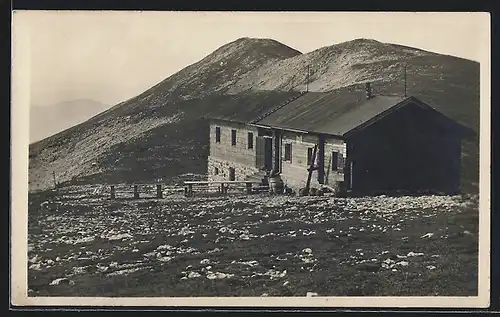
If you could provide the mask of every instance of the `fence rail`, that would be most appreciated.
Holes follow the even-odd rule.
[[[143,198],[162,198],[166,195],[184,192],[184,187],[180,186],[157,184],[134,184],[130,185],[109,185],[109,196],[111,199],[122,198],[132,198],[136,199]]]
[[[182,185],[150,184],[139,183],[133,184],[116,184],[94,185],[76,185],[58,188],[58,193],[67,199],[73,199],[93,197],[106,197],[112,199],[138,199],[153,198],[160,199],[169,195],[182,194],[189,197],[199,194],[217,195],[218,194],[247,194],[259,192],[269,188],[266,186],[261,186],[255,182],[247,181],[187,181]]]

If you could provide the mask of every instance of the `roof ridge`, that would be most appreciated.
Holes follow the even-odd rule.
[[[248,123],[255,124],[260,121],[287,105],[293,101],[299,98],[307,93],[307,91],[302,91],[297,95],[292,97],[286,101],[282,104],[276,107],[271,109],[255,119]]]
[[[388,93],[378,93],[373,95],[375,98],[375,96],[390,97],[398,97],[402,99],[407,98],[411,97],[409,96],[405,96],[407,97],[398,94],[396,93],[392,94]]]

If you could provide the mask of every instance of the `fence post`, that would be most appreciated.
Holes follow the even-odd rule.
[[[139,198],[138,185],[134,185],[134,199],[138,199]]]
[[[115,199],[115,186],[113,185],[111,185],[111,192],[110,190],[111,194],[111,199]]]
[[[157,198],[163,198],[163,193],[161,188],[161,184],[157,184],[156,186],[157,190]]]

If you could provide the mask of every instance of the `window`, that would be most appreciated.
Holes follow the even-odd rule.
[[[332,151],[332,160],[331,164],[332,166],[332,171],[343,170],[344,168],[344,159],[342,153],[334,151],[333,153]]]
[[[235,181],[235,168],[231,167],[229,169],[229,180],[231,181]]]
[[[218,175],[219,174],[219,170],[216,166],[214,170],[215,175]]]
[[[236,144],[236,130],[232,129],[234,130],[231,130],[231,142],[234,147]]]
[[[333,152],[332,153],[332,159],[331,161],[332,171],[337,171],[339,168],[339,153],[335,151]]]
[[[313,148],[308,148],[307,157],[307,165],[311,165],[312,163]]]
[[[292,144],[290,143],[286,143],[284,149],[284,160],[287,161],[291,162],[292,158]]]
[[[215,133],[216,143],[220,143],[220,138],[221,134],[220,127],[216,127]]]
[[[248,132],[248,149],[253,149],[253,140],[254,142],[253,134],[252,132]]]

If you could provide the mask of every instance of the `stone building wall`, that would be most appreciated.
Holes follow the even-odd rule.
[[[213,121],[210,126],[210,153],[208,159],[208,180],[229,180],[229,169],[234,167],[235,173],[235,180],[242,180],[258,171],[256,164],[256,139],[258,134],[258,130],[248,125],[230,122],[217,121]],[[236,144],[232,145],[232,130],[236,131]],[[216,139],[216,127],[220,128],[220,143]],[[252,144],[251,148],[249,148],[249,133],[252,133]]]

